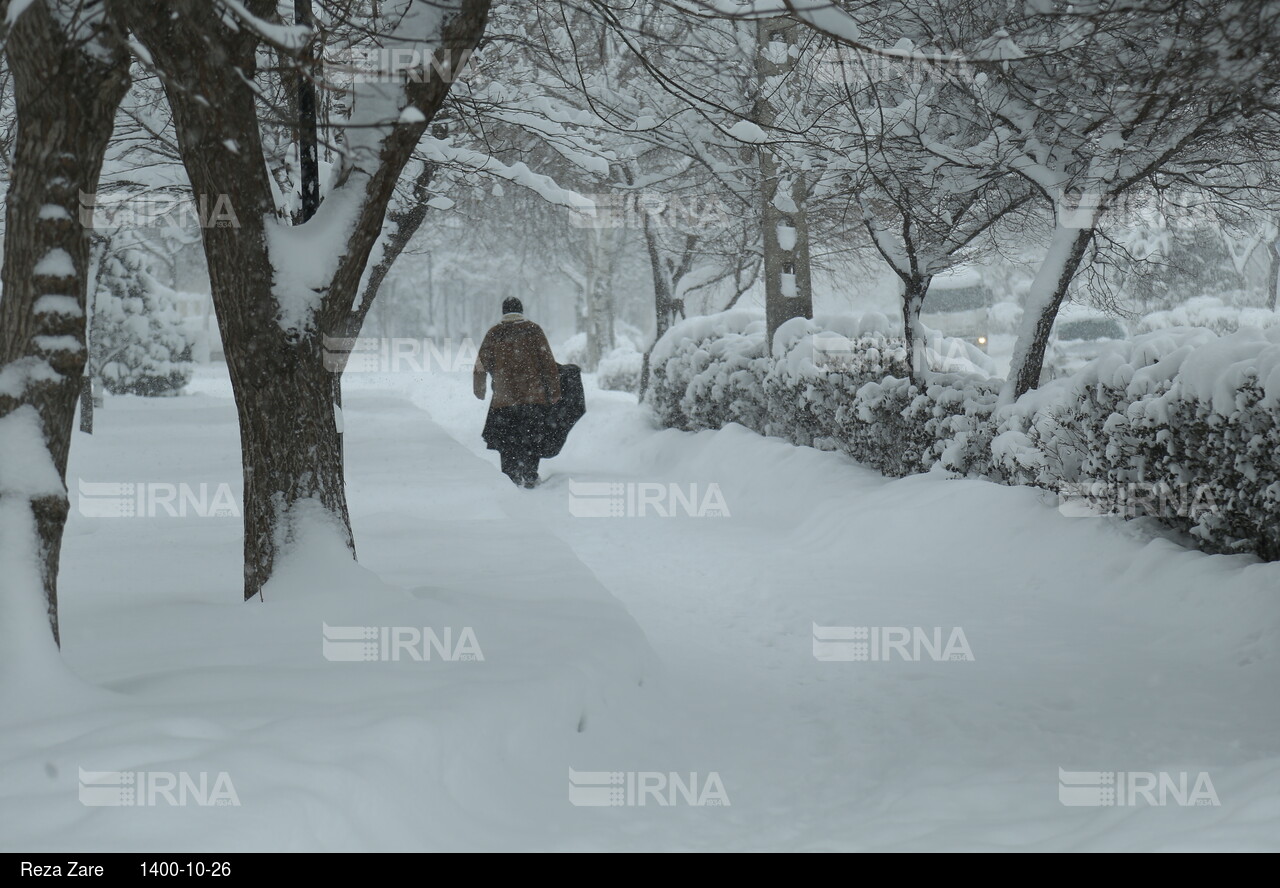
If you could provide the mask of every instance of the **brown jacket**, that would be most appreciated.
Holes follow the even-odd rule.
[[[473,373],[474,394],[481,400],[485,397],[486,375],[493,376],[493,395],[490,409],[499,409],[519,404],[542,404],[557,401],[561,398],[558,366],[545,335],[538,325],[521,317],[504,317],[503,321],[491,328],[482,341]]]

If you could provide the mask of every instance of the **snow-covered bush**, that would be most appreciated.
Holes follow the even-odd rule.
[[[560,347],[554,350],[556,357],[560,363],[582,365],[585,359],[587,339],[586,332],[578,332],[565,341]]]
[[[1221,298],[1203,296],[1188,300],[1185,304],[1169,310],[1154,312],[1139,319],[1134,328],[1136,333],[1145,333],[1173,327],[1188,327],[1208,329],[1221,336],[1236,332],[1243,327],[1265,328],[1280,325],[1280,313],[1258,307],[1238,307],[1225,304]]]
[[[638,328],[621,320],[615,320],[614,347],[605,353],[598,362],[595,370],[600,388],[638,393],[639,389],[643,362],[644,334]],[[588,346],[587,333],[578,332],[565,341],[555,352],[560,363],[575,364],[585,368]]]
[[[739,310],[715,315],[691,318],[674,325],[654,347],[650,357],[651,381],[647,397],[664,425],[687,430],[718,428],[735,421],[760,432],[765,421],[764,396],[760,380],[768,365],[764,353],[764,319],[754,312]]]
[[[993,407],[999,384],[979,373],[934,372],[925,391],[909,382],[906,346],[901,336],[890,335],[891,326],[882,314],[789,321],[777,330],[772,358],[764,358],[764,322],[752,313],[734,312],[681,322],[654,349],[649,401],[663,424],[688,430],[718,428],[731,421],[803,445],[842,451],[893,476],[925,471],[938,461],[968,472],[975,458],[967,452],[981,436],[982,419]],[[942,349],[927,350],[933,367],[961,361],[969,370],[977,369],[966,357],[977,352],[958,340],[941,340]]]
[[[602,358],[597,367],[597,379],[599,387],[603,389],[639,393],[643,361],[643,355],[630,345],[616,348]]]
[[[1221,337],[1210,330],[1180,327],[1139,336],[1123,352],[1101,356],[1072,377],[1055,381],[1002,410],[992,448],[992,475],[1014,483],[1032,484],[1104,500],[1111,510],[1132,517],[1143,514],[1191,535],[1207,550],[1221,552],[1252,551],[1269,560],[1280,559],[1280,327],[1243,329]]]
[[[802,445],[840,451],[893,477],[938,469],[1013,484],[1036,485],[1131,518],[1144,515],[1190,535],[1209,551],[1252,551],[1267,559],[1280,559],[1280,328],[1246,329],[1221,338],[1209,330],[1173,329],[1144,335],[1091,362],[1073,376],[1056,380],[997,410],[1002,381],[979,372],[932,372],[924,388],[910,383],[904,343],[876,316],[789,321],[777,331],[772,356],[764,353],[763,320],[747,312],[732,312],[678,323],[655,347],[647,400],[662,425],[689,430],[714,429],[731,422]]]
[[[193,342],[187,326],[178,311],[174,292],[150,276],[139,253],[127,251],[106,255],[94,296],[90,336],[90,371],[110,393],[157,396],[177,393],[189,382],[193,372],[192,355]]]

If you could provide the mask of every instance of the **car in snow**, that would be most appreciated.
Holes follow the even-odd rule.
[[[985,352],[989,345],[991,330],[991,308],[995,301],[994,294],[977,270],[970,268],[957,268],[935,275],[926,294],[920,317],[923,325],[946,336],[964,340]]]
[[[1044,379],[1052,379],[1070,375],[1076,372],[1089,362],[1107,353],[1117,351],[1129,337],[1126,325],[1118,318],[1099,310],[1069,302],[1061,308],[1051,333],[1049,347],[1046,353]]]

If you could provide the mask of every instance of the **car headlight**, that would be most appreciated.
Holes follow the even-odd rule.
[[[976,342],[980,345],[987,345],[987,336],[979,336]]]

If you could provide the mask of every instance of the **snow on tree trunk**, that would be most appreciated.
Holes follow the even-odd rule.
[[[586,348],[584,359],[584,369],[594,371],[602,357],[614,348],[613,321],[614,310],[612,288],[616,263],[622,251],[624,229],[618,227],[588,228],[589,237],[585,294],[585,316]]]
[[[920,316],[931,278],[913,274],[905,280],[902,307],[907,354],[909,358],[912,381],[921,386],[927,379],[930,368],[928,362],[926,337],[920,323]]]
[[[136,0],[118,8],[162,75],[184,165],[196,195],[223,197],[233,210],[236,224],[202,229],[212,292],[240,421],[245,499],[245,599],[259,595],[305,514],[333,522],[354,557],[343,470],[342,437],[336,412],[337,385],[324,346],[325,337],[358,335],[353,312],[373,249],[380,240],[397,181],[452,85],[452,79],[485,31],[489,0],[391,0],[383,8],[392,30],[379,38],[399,50],[434,58],[420,77],[403,80],[373,78],[355,85],[345,142],[347,153],[313,219],[292,227],[279,218],[265,160],[254,77],[264,34],[274,29],[253,14],[267,15],[272,4],[247,4],[234,24],[206,0]]]
[[[267,371],[254,357],[253,349],[264,344],[261,340],[247,345],[243,339],[228,348],[227,357],[233,378],[240,377],[236,400],[240,427],[244,480],[245,598],[257,595],[272,574],[277,558],[296,538],[300,522],[322,511],[329,516],[348,549],[354,550],[345,491],[342,444],[332,400],[333,378],[324,365],[324,354],[311,343],[283,352],[288,359]]]
[[[1045,256],[1032,282],[1025,307],[1022,324],[1012,357],[1009,378],[1014,399],[1039,386],[1046,348],[1057,313],[1079,268],[1094,234],[1093,226],[1073,227],[1059,223],[1055,229]]]
[[[96,193],[105,148],[113,130],[115,112],[129,86],[127,53],[105,37],[98,11],[83,10],[76,35],[66,33],[44,4],[33,4],[13,23],[5,51],[12,75],[18,125],[6,207],[2,298],[0,302],[0,423],[13,418],[16,412],[33,412],[42,446],[57,484],[25,490],[13,483],[0,484],[0,500],[8,523],[20,529],[29,520],[34,523],[39,573],[53,639],[58,641],[57,578],[61,540],[69,507],[65,489],[66,467],[87,354],[85,321],[90,259],[90,225],[84,224],[85,198]],[[0,447],[0,461],[14,461],[16,453]],[[0,576],[18,569],[0,560]]]
[[[1269,259],[1267,284],[1268,292],[1268,307],[1273,312],[1280,309],[1280,238],[1269,244],[1268,255]]]
[[[806,190],[803,177],[785,175],[775,154],[766,144],[759,148],[761,213],[767,337],[771,344],[775,331],[786,321],[795,317],[811,318],[813,312],[810,273],[810,254],[805,202]],[[798,25],[785,19],[762,19],[757,24],[758,51],[756,57],[757,82],[761,93],[755,104],[755,123],[766,131],[777,122],[778,114],[771,84],[776,79],[786,77],[795,65],[794,46]]]

